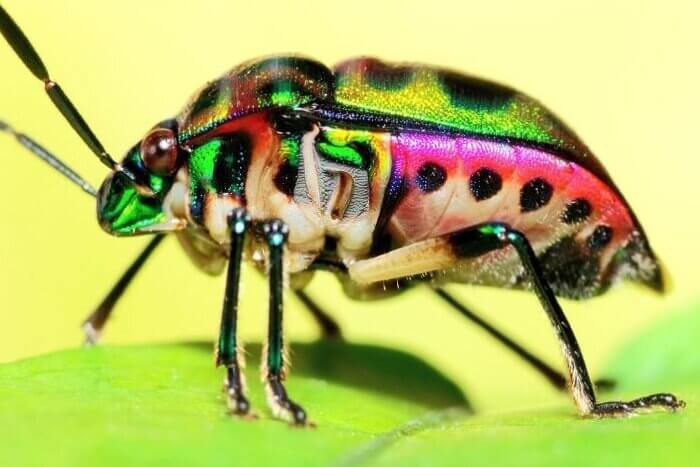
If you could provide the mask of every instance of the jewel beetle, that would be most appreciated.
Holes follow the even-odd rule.
[[[685,403],[667,392],[627,401],[598,402],[579,344],[555,296],[583,299],[605,292],[612,283],[628,278],[658,290],[664,289],[660,266],[635,215],[601,164],[571,130],[537,101],[511,88],[431,66],[386,63],[372,58],[351,59],[331,68],[302,56],[276,56],[243,63],[200,89],[176,117],[160,121],[118,163],[111,157],[58,84],[53,81],[32,44],[1,6],[0,31],[25,65],[43,83],[52,102],[110,172],[97,190],[37,142],[0,121],[0,128],[97,199],[98,224],[115,237],[151,234],[154,238],[83,325],[88,339],[96,342],[119,296],[166,234],[173,234],[196,265],[209,274],[228,273],[215,361],[225,368],[225,389],[232,414],[250,414],[242,373],[242,355],[236,332],[241,261],[248,260],[269,280],[269,327],[262,365],[268,404],[274,416],[301,425],[309,423],[304,409],[289,397],[284,386],[288,361],[282,329],[284,285],[289,283],[316,318],[327,336],[340,336],[339,326],[302,291],[314,269],[333,270],[352,299],[372,299],[401,291],[421,282],[520,356],[560,389],[569,386],[580,415],[596,417],[630,415],[656,406],[676,411]],[[569,374],[567,379],[451,297],[440,285],[452,282],[534,290],[551,322],[562,349]]]

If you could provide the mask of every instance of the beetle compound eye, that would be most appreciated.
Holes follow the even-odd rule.
[[[177,165],[178,153],[177,143],[174,132],[168,129],[158,128],[148,133],[141,143],[141,156],[144,164],[147,169],[157,175],[171,175],[175,170]]]

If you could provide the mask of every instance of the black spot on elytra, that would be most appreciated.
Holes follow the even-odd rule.
[[[278,171],[274,178],[275,186],[283,193],[289,196],[293,196],[298,174],[298,168],[293,166],[288,160],[285,160],[279,167]]]
[[[567,237],[560,240],[547,249],[539,258],[545,278],[557,295],[569,298],[582,298],[589,297],[599,291],[600,285],[600,270],[597,258],[589,254],[571,237]]]
[[[496,195],[502,188],[502,178],[498,173],[488,168],[484,167],[477,170],[470,176],[469,183],[469,187],[472,194],[477,201],[482,201],[490,198]]]
[[[489,110],[498,110],[507,107],[510,103],[515,92],[511,89],[491,82],[449,71],[441,71],[438,76],[443,88],[447,93],[451,101],[455,105],[476,109]]]
[[[571,225],[579,223],[583,221],[589,217],[592,211],[591,205],[585,198],[578,198],[568,203],[561,217],[562,222]]]
[[[195,115],[204,110],[211,108],[217,101],[220,95],[222,82],[219,79],[208,84],[199,94],[193,105],[192,109],[190,112],[191,115]]]
[[[415,181],[420,190],[425,193],[434,192],[444,185],[447,176],[444,168],[432,162],[426,162],[417,170]]]
[[[249,134],[242,132],[229,135],[223,139],[216,159],[213,176],[212,183],[217,193],[230,193],[243,195],[245,191],[245,182],[250,161],[251,147],[251,142]]]
[[[520,195],[520,204],[522,213],[534,211],[546,205],[551,199],[553,192],[553,187],[545,179],[537,177],[523,185]]]
[[[365,71],[367,83],[374,88],[379,89],[398,90],[408,85],[413,80],[415,73],[415,68],[410,66],[395,66],[387,64],[377,60],[373,60],[368,63]]]
[[[612,239],[613,233],[612,228],[606,225],[598,225],[595,229],[591,235],[587,238],[587,244],[591,252],[595,252],[599,251],[609,244]]]
[[[329,92],[330,84],[333,83],[333,76],[331,71],[325,66],[319,62],[301,57],[271,57],[252,64],[240,73],[241,76],[262,76],[268,73],[273,81],[282,80],[284,76],[288,78],[295,77],[297,82],[302,84],[303,89],[310,90],[316,85],[321,92]]]

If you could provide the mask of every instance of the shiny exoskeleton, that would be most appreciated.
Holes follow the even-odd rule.
[[[454,282],[534,289],[556,330],[568,366],[570,386],[580,414],[594,416],[625,415],[654,405],[676,410],[684,404],[670,394],[657,394],[626,402],[598,403],[579,346],[554,295],[582,299],[601,293],[617,280],[628,278],[662,291],[660,267],[635,216],[605,170],[586,147],[565,125],[536,101],[510,88],[429,66],[395,65],[368,58],[351,59],[331,69],[313,60],[296,56],[268,58],[244,63],[201,89],[177,117],[159,122],[117,163],[111,159],[65,94],[50,76],[29,41],[0,7],[0,30],[35,76],[42,80],[55,104],[89,146],[111,170],[98,192],[34,141],[3,124],[2,128],[96,197],[99,224],[112,235],[155,234],[154,239],[85,324],[89,339],[96,340],[119,296],[166,233],[173,233],[194,262],[207,273],[218,274],[229,264],[216,362],[226,367],[225,385],[232,413],[246,415],[251,409],[244,392],[240,345],[236,338],[238,291],[242,260],[249,260],[270,279],[269,329],[263,372],[270,407],[275,415],[301,425],[307,423],[306,412],[289,398],[283,385],[287,364],[282,335],[283,285],[290,283],[318,319],[326,334],[340,336],[338,327],[302,290],[316,268],[336,272],[349,296],[362,300],[404,290],[409,284],[426,283],[444,299],[520,355],[558,386],[564,386],[564,378],[451,298],[439,285]]]

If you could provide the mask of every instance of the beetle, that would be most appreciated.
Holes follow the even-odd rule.
[[[269,326],[262,371],[269,405],[274,416],[302,426],[308,423],[306,411],[289,397],[283,383],[288,363],[282,329],[284,285],[289,284],[314,314],[328,336],[340,336],[339,326],[302,291],[314,270],[333,270],[351,299],[373,299],[400,292],[413,284],[426,283],[442,298],[526,360],[559,388],[567,379],[448,295],[440,286],[452,282],[534,290],[554,328],[568,366],[569,384],[579,414],[592,417],[627,416],[656,406],[675,411],[686,404],[670,393],[659,393],[628,401],[598,402],[579,344],[555,296],[583,299],[603,293],[616,281],[629,278],[661,292],[664,285],[659,263],[638,220],[604,168],[574,132],[537,101],[513,89],[448,70],[423,65],[393,64],[366,57],[348,60],[332,68],[302,56],[279,56],[245,62],[200,89],[176,117],[160,121],[118,163],[109,155],[60,86],[54,82],[32,44],[1,6],[0,31],[25,65],[42,82],[53,103],[110,172],[98,190],[31,138],[0,122],[1,128],[97,199],[97,218],[104,231],[116,236],[152,234],[154,238],[84,324],[88,341],[97,340],[119,296],[167,233],[173,234],[196,265],[209,274],[228,273],[215,361],[226,369],[224,384],[231,413],[244,416],[251,412],[241,371],[243,361],[236,331],[241,260],[250,260],[269,280]]]

